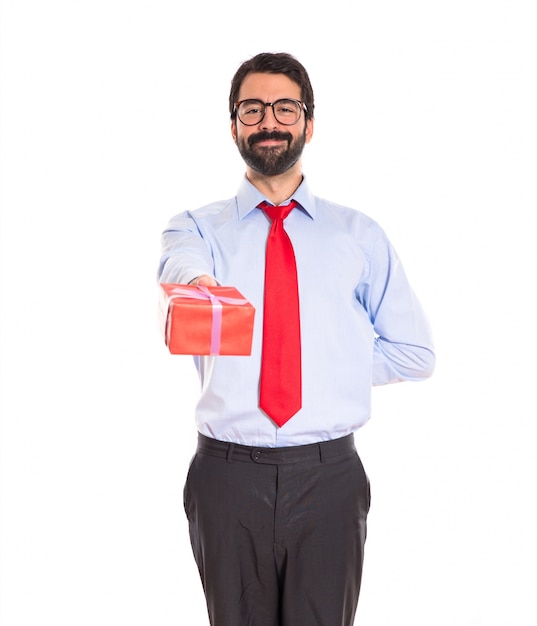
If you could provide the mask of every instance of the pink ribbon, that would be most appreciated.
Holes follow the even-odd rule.
[[[184,297],[193,299],[210,300],[212,308],[212,320],[210,350],[210,355],[218,355],[220,350],[221,335],[222,327],[222,303],[240,305],[247,304],[247,300],[242,298],[235,298],[219,296],[211,292],[207,287],[203,286],[197,285],[196,290],[179,287],[175,287],[169,291],[169,299],[182,298]]]

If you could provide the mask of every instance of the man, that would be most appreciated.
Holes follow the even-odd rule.
[[[188,473],[184,495],[192,546],[203,584],[212,626],[352,626],[360,589],[367,516],[370,501],[369,482],[354,445],[354,434],[370,417],[370,386],[428,378],[434,369],[434,354],[427,322],[397,256],[381,228],[363,213],[314,197],[301,171],[301,153],[314,134],[313,93],[305,68],[291,55],[262,53],[241,64],[233,79],[230,94],[231,134],[246,165],[246,173],[236,197],[175,216],[164,233],[159,280],[164,283],[235,286],[257,309],[251,356],[195,357],[203,388],[196,412],[199,444]],[[280,289],[276,307],[271,302],[274,281]],[[268,251],[277,239],[280,252]]]

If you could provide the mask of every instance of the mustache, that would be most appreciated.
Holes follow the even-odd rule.
[[[279,140],[286,141],[290,144],[293,138],[290,133],[275,131],[270,132],[268,131],[261,131],[252,135],[248,139],[248,143],[250,147],[259,142],[269,140]]]

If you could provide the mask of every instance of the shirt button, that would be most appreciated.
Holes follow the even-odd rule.
[[[261,451],[259,450],[255,450],[253,451],[252,452],[252,458],[254,461],[258,461],[261,459],[262,455]]]

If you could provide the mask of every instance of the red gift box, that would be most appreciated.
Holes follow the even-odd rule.
[[[171,354],[208,355],[251,355],[255,309],[235,288],[222,286],[210,287],[166,283],[160,285],[160,322],[165,341]]]

